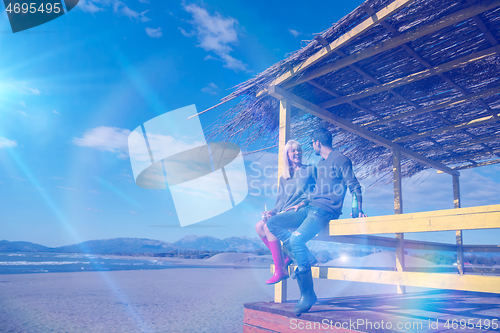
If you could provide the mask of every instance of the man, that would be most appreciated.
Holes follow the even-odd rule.
[[[362,208],[362,198],[361,187],[354,174],[351,161],[337,150],[332,149],[332,134],[325,127],[312,132],[311,143],[316,154],[322,157],[317,166],[317,178],[315,188],[310,195],[310,201],[308,205],[302,203],[296,206],[294,211],[290,211],[271,217],[267,222],[268,228],[277,238],[283,242],[284,248],[290,251],[297,262],[298,267],[295,272],[301,295],[300,299],[294,309],[294,313],[298,316],[308,311],[317,300],[313,287],[311,265],[315,260],[311,259],[311,255],[305,243],[312,238],[333,219],[338,219],[342,212],[342,207],[347,188],[358,198],[359,217],[365,217]],[[292,234],[287,228],[298,228]]]

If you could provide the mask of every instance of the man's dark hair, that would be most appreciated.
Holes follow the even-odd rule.
[[[332,147],[332,134],[325,128],[319,128],[313,132],[311,136],[312,140],[316,141],[316,140],[320,142],[323,146]]]

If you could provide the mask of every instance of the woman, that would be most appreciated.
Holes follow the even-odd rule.
[[[287,255],[283,256],[280,242],[268,229],[266,223],[268,218],[277,214],[293,209],[296,211],[300,208],[308,205],[308,194],[315,183],[315,173],[316,171],[314,166],[306,166],[302,164],[302,150],[300,145],[297,141],[291,140],[285,145],[284,154],[284,166],[282,174],[279,181],[279,187],[275,207],[268,211],[262,212],[263,219],[257,223],[255,227],[258,234],[264,243],[271,251],[275,267],[274,274],[266,283],[271,284],[277,283],[284,279],[288,278],[288,266],[293,260]]]

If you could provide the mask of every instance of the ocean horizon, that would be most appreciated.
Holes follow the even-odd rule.
[[[43,273],[72,272],[99,271],[138,270],[149,270],[175,268],[199,267],[201,266],[178,265],[172,262],[159,260],[156,258],[147,259],[141,258],[118,258],[113,255],[106,255],[75,253],[58,253],[36,252],[0,252],[0,274],[20,274]]]

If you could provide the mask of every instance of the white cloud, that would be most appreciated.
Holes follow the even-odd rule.
[[[212,95],[216,95],[217,93],[218,87],[217,85],[213,83],[209,83],[208,85],[201,89],[201,91]]]
[[[163,35],[161,27],[154,29],[148,27],[144,29],[148,35],[153,38],[159,38]]]
[[[73,138],[73,143],[78,146],[94,148],[98,150],[111,152],[117,154],[121,158],[128,158],[128,137],[130,133],[130,130],[111,127],[100,126],[89,130],[80,138]]]
[[[135,215],[139,214],[137,212],[133,211],[132,211],[130,213]]]
[[[131,9],[123,2],[118,0],[80,0],[78,7],[85,12],[93,14],[97,12],[104,11],[112,6],[114,13],[120,16],[125,16],[131,19],[134,19],[141,22],[146,22],[151,20],[144,15],[149,11],[138,12]]]
[[[293,35],[295,37],[299,37],[297,36],[301,35],[301,33],[293,29],[288,29],[289,33]]]
[[[192,15],[193,20],[189,22],[193,25],[194,30],[187,33],[184,29],[180,28],[181,33],[188,37],[196,36],[198,41],[198,46],[202,48],[206,51],[213,52],[225,63],[224,67],[238,71],[247,71],[247,65],[230,55],[233,50],[230,45],[235,45],[238,41],[238,35],[235,26],[239,23],[233,18],[223,18],[220,14],[216,13],[212,16],[206,9],[194,4],[184,5],[185,10]]]
[[[91,211],[102,212],[102,210],[90,208],[86,207],[85,209]]]
[[[65,187],[57,186],[57,188],[66,190],[77,191],[77,189]]]
[[[55,110],[54,110],[53,109],[53,113],[59,115],[61,114],[57,111]]]
[[[78,5],[77,8],[78,8],[85,12],[93,14],[100,11],[104,11],[104,9],[96,6],[92,1],[93,0],[80,0]],[[94,1],[97,2],[99,1]]]
[[[26,113],[26,112],[19,110],[17,112],[26,117],[28,116]]]
[[[17,142],[13,140],[5,139],[7,138],[0,137],[0,149],[5,148],[10,148],[15,147],[17,146]]]
[[[19,103],[22,107],[26,108],[26,105],[24,101],[20,101]]]
[[[31,86],[28,82],[24,81],[18,81],[10,78],[10,82],[6,83],[6,86],[9,87],[18,93],[26,95],[40,95],[41,91],[39,89],[31,87]],[[25,107],[24,101],[20,103],[20,104]]]

